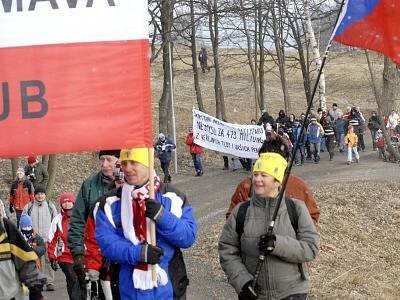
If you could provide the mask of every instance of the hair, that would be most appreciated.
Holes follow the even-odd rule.
[[[283,137],[277,134],[272,134],[267,136],[260,149],[259,150],[259,155],[262,153],[270,152],[277,153],[284,157],[288,161],[291,155],[291,154],[288,143],[286,141]]]

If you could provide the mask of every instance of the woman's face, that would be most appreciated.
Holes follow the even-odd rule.
[[[252,185],[253,183],[254,192],[257,196],[268,197],[275,197],[278,193],[280,185],[280,183],[275,180],[275,178],[268,174],[261,172],[256,172],[253,174]]]

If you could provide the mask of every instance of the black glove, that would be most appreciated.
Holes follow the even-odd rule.
[[[29,300],[39,300],[44,299],[42,293],[43,286],[39,285],[35,285],[35,286],[29,288]]]
[[[84,256],[81,254],[77,254],[79,255],[75,255],[74,258],[73,269],[76,274],[78,278],[79,282],[85,282],[86,272],[85,274]]]
[[[13,204],[10,204],[9,206],[9,210],[11,214],[14,213],[15,209],[14,211],[14,207]]]
[[[271,233],[268,233],[260,236],[259,244],[258,244],[260,252],[264,253],[265,254],[269,254],[274,251],[276,238],[275,234]]]
[[[145,200],[146,210],[146,217],[147,217],[155,221],[162,215],[163,211],[163,206],[158,202],[153,199],[149,198]]]
[[[243,286],[241,291],[238,296],[239,300],[254,300],[258,299],[258,296],[256,292],[252,289],[253,280],[250,280]]]
[[[57,271],[59,267],[57,261],[55,260],[50,260],[50,264],[51,268],[55,271]]]
[[[148,244],[142,246],[141,255],[142,253],[142,262],[143,262],[154,265],[154,264],[158,264],[160,262],[160,258],[164,253],[163,249],[159,247]]]

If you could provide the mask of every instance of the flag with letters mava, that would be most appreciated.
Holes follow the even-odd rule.
[[[73,152],[93,150],[152,146],[152,140],[149,60],[148,19],[148,5],[146,0],[1,0],[0,5],[0,154],[2,158],[34,154],[43,154]]]
[[[400,0],[344,0],[346,1],[333,34],[333,40],[346,45],[377,51],[391,58],[395,63],[400,64]]]

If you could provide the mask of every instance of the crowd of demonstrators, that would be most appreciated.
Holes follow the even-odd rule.
[[[164,133],[160,133],[154,147],[156,151],[157,156],[159,159],[161,164],[161,168],[164,174],[164,178],[162,182],[167,183],[171,182],[171,176],[169,172],[169,166],[172,159],[172,152],[176,147],[176,145],[167,137],[166,137]]]
[[[203,174],[202,158],[201,158],[203,151],[203,147],[202,147],[194,142],[194,138],[192,129],[190,126],[188,134],[186,136],[185,142],[189,147],[190,154],[191,154],[195,170],[196,176],[202,176]]]

